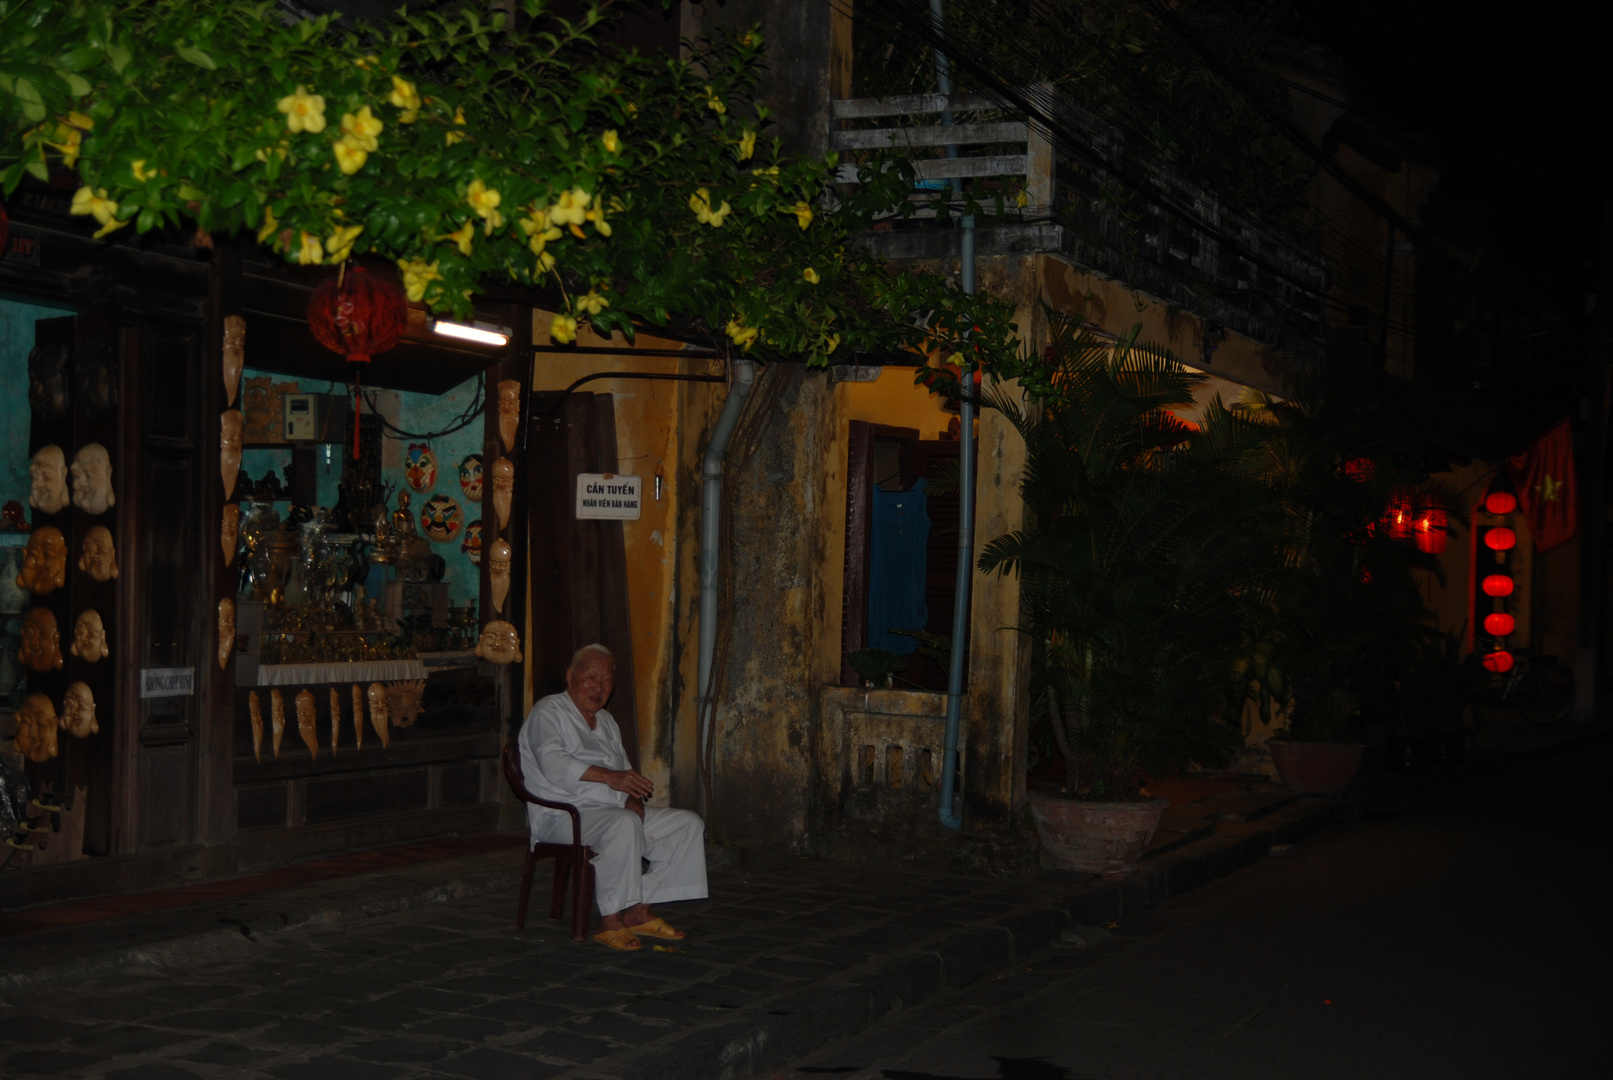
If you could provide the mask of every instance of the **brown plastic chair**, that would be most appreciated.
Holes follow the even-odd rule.
[[[573,840],[571,844],[530,842],[523,872],[516,923],[517,931],[524,929],[536,861],[552,856],[555,861],[551,909],[551,920],[562,920],[568,883],[573,885],[572,941],[586,941],[590,923],[594,891],[594,869],[591,861],[597,853],[580,842],[580,813],[574,805],[541,799],[531,793],[525,786],[518,742],[510,741],[501,753],[504,774],[513,792],[522,802],[565,811],[571,816]]]

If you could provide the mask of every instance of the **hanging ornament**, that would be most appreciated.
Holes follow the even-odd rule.
[[[1485,617],[1483,624],[1485,631],[1493,637],[1505,637],[1511,634],[1515,628],[1516,622],[1513,616],[1504,612],[1493,612]]]
[[[1510,576],[1503,574],[1486,575],[1481,584],[1482,591],[1488,596],[1498,598],[1509,596],[1514,592],[1514,581]]]
[[[361,409],[361,375],[373,357],[394,348],[407,326],[407,299],[400,285],[358,267],[346,268],[344,263],[344,271],[336,281],[324,281],[315,289],[308,308],[308,324],[321,345],[345,357],[353,370],[355,393],[353,460],[359,459],[359,420]]]
[[[1516,495],[1509,491],[1494,491],[1486,496],[1483,504],[1485,511],[1493,515],[1504,515],[1512,513],[1516,509],[1518,502]]]
[[[1442,554],[1446,551],[1448,518],[1445,510],[1437,507],[1424,507],[1417,516],[1414,525],[1414,533],[1417,549],[1424,554]]]
[[[1514,656],[1507,650],[1498,650],[1486,654],[1482,660],[1482,664],[1485,669],[1493,673],[1505,673],[1511,670],[1514,665]]]
[[[1512,549],[1516,544],[1517,539],[1514,531],[1506,527],[1496,527],[1490,529],[1485,533],[1484,540],[1485,545],[1492,550],[1502,552]]]

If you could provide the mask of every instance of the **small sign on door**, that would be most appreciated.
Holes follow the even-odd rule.
[[[641,479],[637,475],[603,474],[579,474],[577,478],[575,516],[579,520],[594,519],[639,520],[641,512]]]
[[[194,694],[195,668],[181,669],[140,669],[140,698],[145,699],[187,697]]]

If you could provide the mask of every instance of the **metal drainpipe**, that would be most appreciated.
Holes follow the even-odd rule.
[[[975,462],[974,427],[975,409],[972,380],[965,379],[960,411],[960,481],[959,548],[948,675],[948,692],[939,818],[941,825],[954,830],[961,829],[961,816],[955,807],[957,769],[960,752],[960,719],[965,640],[968,629],[973,558]],[[968,214],[961,219],[960,282],[964,294],[975,293],[975,218]],[[938,91],[943,94],[951,93],[949,66],[945,53],[935,53]],[[939,32],[943,23],[943,0],[931,0],[931,15]],[[942,111],[942,124],[949,127],[955,122],[951,109]],[[957,158],[959,149],[954,145],[946,147],[947,158]],[[952,179],[953,192],[962,194],[962,180]]]
[[[733,361],[733,382],[713,430],[704,455],[702,469],[702,522],[701,529],[697,696],[697,748],[703,762],[709,740],[713,707],[711,682],[717,633],[717,622],[721,493],[724,456],[754,382],[754,363],[746,358]]]

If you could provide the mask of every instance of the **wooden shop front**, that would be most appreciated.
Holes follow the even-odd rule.
[[[531,311],[510,304],[477,312],[477,322],[510,328],[507,346],[448,341],[414,310],[401,343],[369,364],[356,440],[348,363],[318,344],[306,322],[310,295],[334,270],[288,267],[262,250],[165,237],[90,239],[93,223],[67,215],[71,187],[23,186],[5,205],[10,233],[0,263],[0,432],[10,461],[0,502],[19,501],[28,528],[0,531],[0,555],[25,585],[5,591],[0,667],[0,752],[34,795],[1,855],[0,908],[223,876],[312,856],[416,838],[495,830],[505,798],[496,757],[522,706],[522,662],[494,663],[475,652],[484,626],[496,618],[524,631],[524,551],[525,431],[500,428],[500,383],[511,403],[524,398]],[[59,457],[65,494],[59,506],[48,493]],[[507,496],[495,507],[495,478]]]

